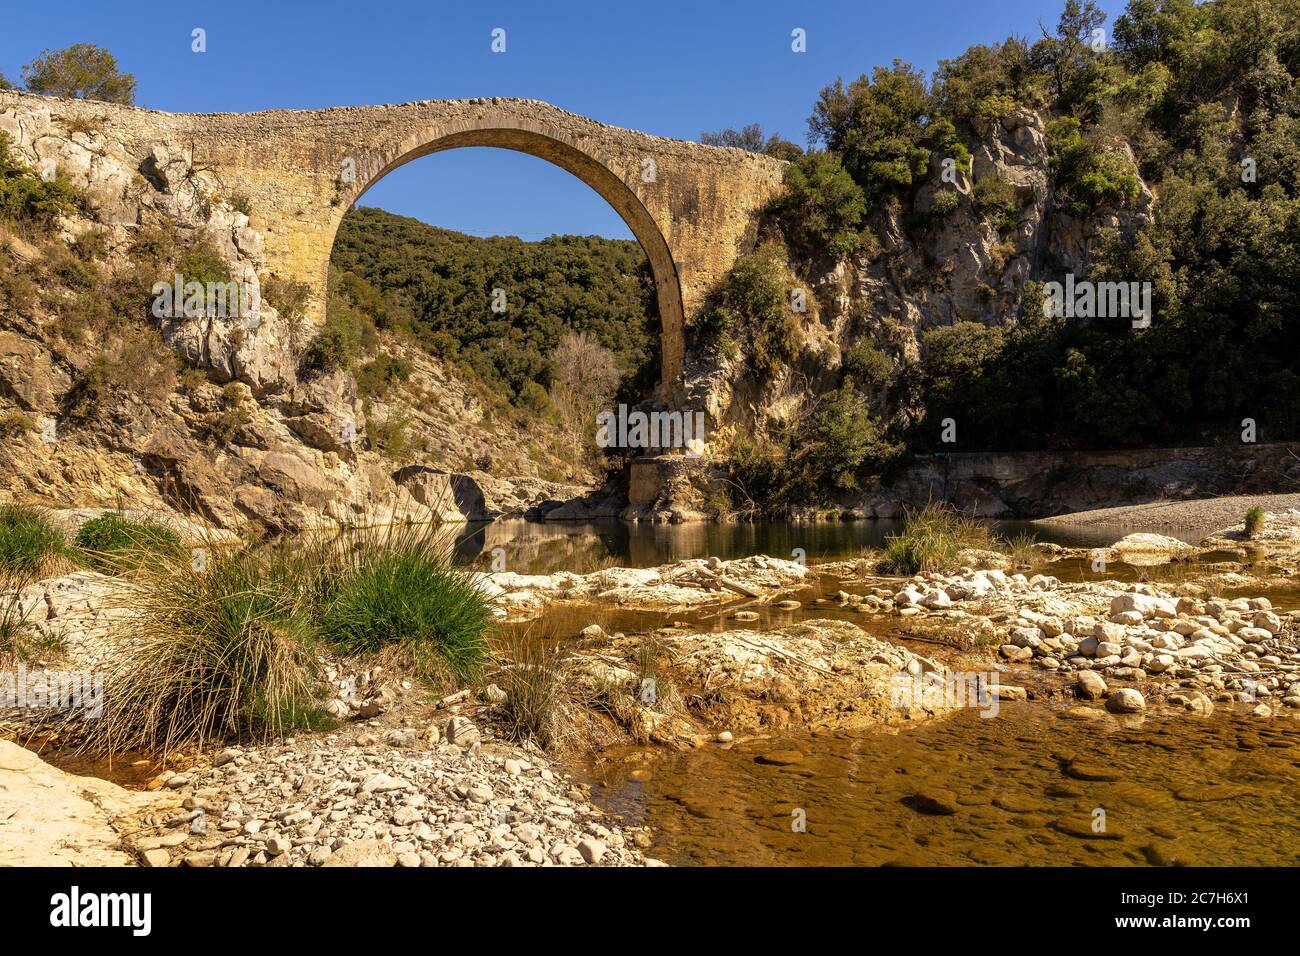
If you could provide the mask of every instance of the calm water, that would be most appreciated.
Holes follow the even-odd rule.
[[[592,771],[594,800],[628,820],[654,827],[652,855],[675,864],[821,865],[1297,865],[1300,861],[1300,725],[1293,718],[1264,720],[1223,712],[1204,719],[1178,713],[1123,722],[1097,710],[1090,716],[1041,703],[1003,705],[997,718],[982,718],[974,710],[895,733],[804,735],[709,746],[684,753],[625,752],[614,769]],[[916,794],[936,788],[946,792],[951,814],[917,810]],[[777,752],[780,763],[764,762],[764,755]],[[793,826],[801,816],[807,822],[803,833]]]
[[[672,525],[642,523],[634,525],[615,520],[592,522],[533,522],[512,520],[468,525],[457,538],[456,551],[459,560],[488,571],[495,557],[504,561],[504,569],[524,573],[550,573],[563,570],[583,572],[597,569],[602,563],[636,567],[650,567],[690,558],[715,556],[725,560],[759,554],[789,558],[799,548],[810,563],[857,556],[864,548],[882,548],[887,537],[902,530],[901,520],[878,520],[843,522],[762,522],[723,524],[708,522]],[[1131,532],[1146,529],[1131,527],[1096,528],[1083,532],[1042,529],[1028,522],[991,522],[990,528],[1003,538],[1026,532],[1036,539],[1069,546],[1105,546]]]

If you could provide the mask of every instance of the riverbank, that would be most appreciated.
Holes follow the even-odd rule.
[[[1140,734],[1144,723],[1209,719],[1274,726],[1285,742],[1300,724],[1300,593],[1285,572],[1293,561],[1243,563],[1245,551],[1193,545],[1157,535],[1136,533],[1099,550],[994,543],[1003,550],[961,549],[944,569],[909,575],[882,572],[880,552],[817,565],[765,555],[734,559],[692,558],[654,567],[533,575],[470,572],[497,609],[501,637],[482,680],[455,692],[438,691],[397,661],[325,654],[317,694],[329,721],[317,729],[259,740],[224,740],[167,754],[162,768],[128,784],[171,803],[101,843],[125,860],[153,866],[339,866],[654,865],[660,859],[691,862],[690,848],[670,842],[683,828],[661,807],[625,797],[634,781],[659,779],[673,767],[724,768],[732,777],[702,789],[735,798],[737,781],[826,773],[837,779],[840,753],[895,734],[928,736],[950,723],[971,739],[1003,733],[998,714],[1067,712],[1082,725]],[[45,635],[63,646],[32,666],[96,669],[122,651],[122,608],[113,574],[78,572],[38,582],[20,596]],[[993,826],[979,791],[938,778],[910,784],[896,799],[917,821],[966,815]],[[24,739],[41,730],[45,755],[70,767],[78,730],[20,710],[5,714],[4,735]],[[1077,841],[1087,821],[1019,807],[1030,798],[1009,781],[1006,812]],[[1076,782],[1097,771],[1098,754],[1078,745],[1056,772]],[[701,820],[731,811],[659,783],[660,790]],[[1184,858],[1188,849],[1155,842],[1128,862]],[[1285,555],[1292,515],[1271,513],[1264,526]],[[776,788],[748,794],[763,819],[777,813]],[[886,840],[896,856],[858,855],[884,862],[921,858]],[[1270,766],[1270,787],[1292,770]],[[1206,541],[1231,541],[1232,528]],[[735,835],[748,846],[755,831]],[[1173,788],[1194,795],[1190,781]]]
[[[1269,495],[1235,495],[1191,500],[1161,501],[1089,510],[1037,519],[1033,523],[1044,528],[1083,529],[1124,525],[1137,529],[1179,529],[1205,536],[1217,530],[1239,524],[1248,510],[1257,507],[1275,515],[1300,509],[1300,494],[1273,494]]]

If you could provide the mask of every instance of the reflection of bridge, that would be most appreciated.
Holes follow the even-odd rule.
[[[247,197],[251,227],[262,235],[266,272],[306,283],[313,292],[308,317],[323,322],[325,282],[335,233],[345,212],[369,187],[396,168],[430,153],[465,146],[494,146],[530,153],[560,166],[591,186],[622,216],[648,256],[655,279],[662,325],[663,381],[671,386],[682,368],[684,322],[754,237],[755,214],[779,189],[784,163],[765,156],[658,137],[604,125],[538,101],[510,99],[428,101],[391,106],[234,114],[168,114],[81,100],[56,100],[17,93],[0,93],[0,128],[11,128],[40,155],[40,137],[4,116],[43,112],[47,128],[52,117],[70,129],[88,129],[121,147],[146,175],[160,157],[183,157],[187,165],[216,181],[225,194],[213,198]]]

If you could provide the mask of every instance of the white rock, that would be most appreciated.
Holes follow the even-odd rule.
[[[1112,693],[1106,703],[1106,709],[1112,713],[1135,713],[1145,710],[1146,702],[1141,693],[1135,689],[1129,688],[1122,688]]]
[[[584,861],[590,864],[597,864],[607,852],[607,845],[601,840],[589,838],[583,838],[577,845],[577,850],[581,855]]]

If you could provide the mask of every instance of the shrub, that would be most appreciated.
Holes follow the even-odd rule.
[[[883,439],[864,399],[850,387],[841,387],[823,397],[813,417],[806,440],[795,453],[796,460],[811,482],[819,486],[845,490],[856,489],[859,483],[859,476],[868,465],[883,465],[900,450]]]
[[[11,572],[36,575],[40,577],[66,570],[72,563],[72,553],[66,536],[35,509],[24,505],[6,504],[0,506],[0,572]]]
[[[100,407],[108,398],[112,376],[112,360],[106,353],[100,352],[93,356],[67,395],[66,403],[71,410],[86,412],[92,411]]]
[[[1094,137],[1085,137],[1078,119],[1066,116],[1054,121],[1048,127],[1048,140],[1053,152],[1052,166],[1058,185],[1072,202],[1067,205],[1068,210],[1077,215],[1087,215],[1103,205],[1129,205],[1139,196],[1141,185],[1134,169],[1122,156],[1107,149]]]
[[[894,371],[893,362],[867,339],[861,339],[852,346],[844,356],[843,367],[846,378],[861,387],[878,387],[885,384],[892,378]]]
[[[953,189],[944,189],[935,193],[930,210],[932,219],[936,221],[942,221],[956,212],[960,205],[960,195]]]
[[[56,217],[73,212],[82,203],[82,197],[74,187],[59,178],[47,182],[29,169],[11,150],[11,142],[7,133],[0,131],[0,218],[46,226],[50,225]]]
[[[554,403],[544,387],[534,381],[530,380],[524,383],[518,395],[516,404],[520,407],[527,409],[536,415],[544,417],[551,415],[555,409]]]
[[[291,321],[295,321],[303,317],[307,303],[310,297],[310,290],[306,283],[295,280],[287,280],[273,275],[261,282],[261,294],[264,300],[274,308],[282,316]]]
[[[773,206],[786,237],[796,252],[809,259],[826,255],[838,260],[858,252],[862,245],[866,200],[863,191],[844,168],[836,155],[826,152],[811,152],[797,159],[785,172],[785,191]]]
[[[727,463],[727,472],[732,492],[731,496],[742,512],[754,512],[776,504],[785,496],[790,478],[787,448],[767,437],[742,432],[736,436],[731,446]]]
[[[1251,508],[1246,512],[1244,525],[1246,537],[1251,538],[1257,537],[1263,530],[1265,525],[1267,515],[1263,508],[1256,506]]]
[[[354,310],[337,297],[332,297],[325,322],[305,352],[304,361],[307,368],[319,371],[348,370],[368,344],[374,341],[375,335],[373,327],[362,314]]]
[[[20,412],[15,411],[0,415],[0,437],[7,438],[14,438],[28,432],[35,431],[36,427],[32,420]]]
[[[713,308],[724,312],[726,320],[715,317],[708,321],[716,326],[719,322],[733,329],[732,335],[747,342],[750,359],[761,381],[769,381],[781,367],[792,360],[800,344],[799,328],[789,299],[793,284],[787,269],[781,246],[768,244],[738,259],[724,280]]]
[[[362,366],[355,376],[359,393],[364,396],[382,397],[393,385],[405,382],[409,379],[412,369],[410,363],[403,359],[383,354]]]
[[[994,539],[986,527],[946,506],[927,506],[924,510],[908,512],[902,533],[887,538],[884,558],[881,565],[883,570],[909,575],[922,572],[941,571],[953,567],[961,550],[968,548],[989,549]]]
[[[100,278],[101,272],[97,265],[93,262],[65,253],[55,256],[51,264],[52,273],[64,284],[76,292],[87,292],[95,288]]]
[[[197,243],[182,251],[177,260],[177,270],[181,275],[185,283],[196,282],[206,286],[210,284],[223,284],[232,281],[229,264],[207,243]]]
[[[16,263],[6,263],[4,268],[0,270],[0,299],[7,311],[17,314],[31,314],[38,298],[39,289],[31,274],[35,271],[30,268],[23,269]]]
[[[416,448],[408,428],[410,421],[409,415],[395,408],[390,408],[387,415],[382,419],[370,417],[367,405],[367,434],[371,448],[377,451],[390,460],[397,462],[405,462],[412,454]]]
[[[737,350],[734,336],[736,321],[734,314],[728,309],[723,307],[711,307],[702,311],[691,326],[692,336],[696,345],[712,357],[733,358]]]
[[[108,512],[84,523],[75,536],[74,543],[91,567],[106,573],[114,573],[152,563],[161,555],[179,555],[183,549],[180,539],[175,532],[163,525],[152,521],[134,521],[116,513]]]
[[[319,710],[313,688],[316,667],[312,644],[312,627],[302,592],[292,586],[295,582],[248,550],[210,547],[200,563],[184,552],[164,552],[159,563],[119,582],[118,601],[133,612],[118,625],[123,650],[109,660],[105,669],[104,712],[99,720],[86,721],[82,748],[99,754],[138,749],[166,752],[181,746],[203,746],[220,738],[249,736],[264,739],[296,729],[329,727],[333,721]]]
[[[343,652],[358,654],[393,648],[424,680],[466,683],[478,680],[489,658],[487,635],[492,622],[491,602],[469,573],[452,565],[446,538],[427,527],[391,527],[380,537],[368,534],[346,538],[314,558],[323,569],[315,574],[320,634]]]
[[[206,414],[200,427],[200,432],[209,439],[219,444],[228,445],[234,442],[240,431],[253,420],[253,403],[244,401],[242,392],[231,387],[235,383],[229,383],[223,391],[224,407],[219,411]]]
[[[1002,228],[1011,228],[1015,226],[1015,217],[1020,208],[1020,202],[1015,186],[996,175],[987,175],[974,184],[972,191],[972,202],[983,217]]]

